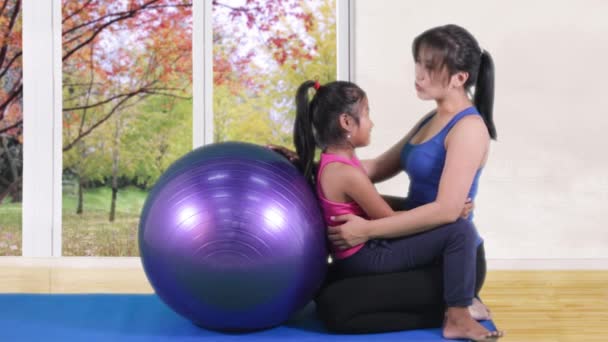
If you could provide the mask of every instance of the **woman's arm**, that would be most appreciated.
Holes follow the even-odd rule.
[[[381,196],[395,212],[396,211],[404,210],[407,198],[389,195],[381,195]]]
[[[410,140],[424,120],[425,120],[436,112],[432,111],[421,118],[411,130],[406,135],[406,136],[381,155],[375,158],[361,161],[363,166],[366,171],[368,176],[373,183],[378,183],[391,178],[401,171],[400,160],[400,155],[404,145]]]
[[[411,132],[403,138],[388,150],[379,156],[373,159],[362,160],[361,162],[370,180],[374,183],[378,183],[391,178],[398,174],[401,169],[400,164],[400,154],[403,147],[411,137]]]
[[[489,137],[485,125],[480,117],[471,116],[461,119],[456,126],[452,129],[446,140],[447,155],[438,190],[438,195],[435,201],[405,212],[399,212],[395,215],[381,219],[369,221],[352,217],[352,215],[338,216],[335,221],[349,221],[343,225],[329,228],[330,239],[340,245],[347,247],[360,243],[362,239],[385,238],[394,238],[414,234],[434,228],[438,226],[456,221],[460,215],[475,175],[482,163],[489,147]]]
[[[327,165],[321,177],[320,181],[326,198],[333,201],[354,201],[359,205],[370,219],[377,219],[395,215],[398,210],[403,208],[405,200],[404,198],[380,195],[375,187],[367,177],[361,170],[349,165],[338,163],[332,163]],[[462,217],[468,217],[473,206],[471,202],[463,203],[463,209],[458,215]]]

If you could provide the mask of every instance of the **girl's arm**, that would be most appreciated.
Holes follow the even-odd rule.
[[[349,221],[343,225],[329,228],[329,236],[331,240],[345,248],[360,243],[364,240],[376,238],[391,238],[409,235],[428,230],[444,224],[456,221],[460,215],[475,175],[482,163],[489,147],[489,136],[485,125],[480,117],[470,116],[460,120],[450,133],[446,141],[447,155],[439,186],[437,199],[433,202],[405,212],[398,212],[392,216],[381,219],[368,221],[348,215],[339,216],[334,219],[338,221]]]
[[[377,183],[391,178],[401,171],[400,160],[400,155],[404,145],[410,140],[424,120],[436,112],[432,111],[420,119],[416,124],[406,135],[406,136],[381,155],[375,158],[361,161],[362,164],[372,182]]]
[[[366,174],[359,169],[350,165],[339,163],[331,163],[325,167],[320,180],[326,198],[337,201],[355,201],[371,219],[377,219],[390,216],[395,213],[389,204],[384,200]]]

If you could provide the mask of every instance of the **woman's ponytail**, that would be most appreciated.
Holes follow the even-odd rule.
[[[489,133],[491,139],[495,140],[497,136],[496,129],[493,120],[494,85],[494,64],[491,56],[487,51],[482,50],[480,61],[479,71],[475,87],[474,100],[474,104],[479,111],[483,118]]]

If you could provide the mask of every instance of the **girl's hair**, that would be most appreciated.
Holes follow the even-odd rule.
[[[341,126],[339,120],[340,115],[344,113],[354,118],[355,122],[359,123],[359,106],[366,95],[364,91],[354,83],[342,81],[331,82],[322,86],[316,81],[306,81],[300,85],[296,93],[296,114],[293,137],[294,144],[299,158],[301,170],[310,183],[314,184],[313,166],[316,146],[324,150],[329,146],[343,144],[345,140],[345,131]],[[309,92],[312,87],[317,91],[309,102]]]
[[[488,51],[482,50],[474,37],[465,29],[456,25],[446,25],[429,29],[414,39],[412,46],[413,56],[416,62],[420,62],[420,54],[422,49],[431,58],[425,66],[432,72],[441,72],[445,66],[450,76],[460,72],[467,72],[469,76],[464,85],[465,91],[471,92],[470,87],[475,86],[473,101],[483,118],[491,138],[496,139],[496,130],[493,120],[494,82],[494,66],[492,58]]]

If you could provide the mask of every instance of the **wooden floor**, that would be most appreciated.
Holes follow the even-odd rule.
[[[489,271],[481,297],[492,310],[495,323],[507,332],[504,341],[608,341],[608,271]],[[27,265],[12,266],[0,263],[0,292],[8,293],[151,293],[152,290],[140,266],[118,267],[78,267]]]

